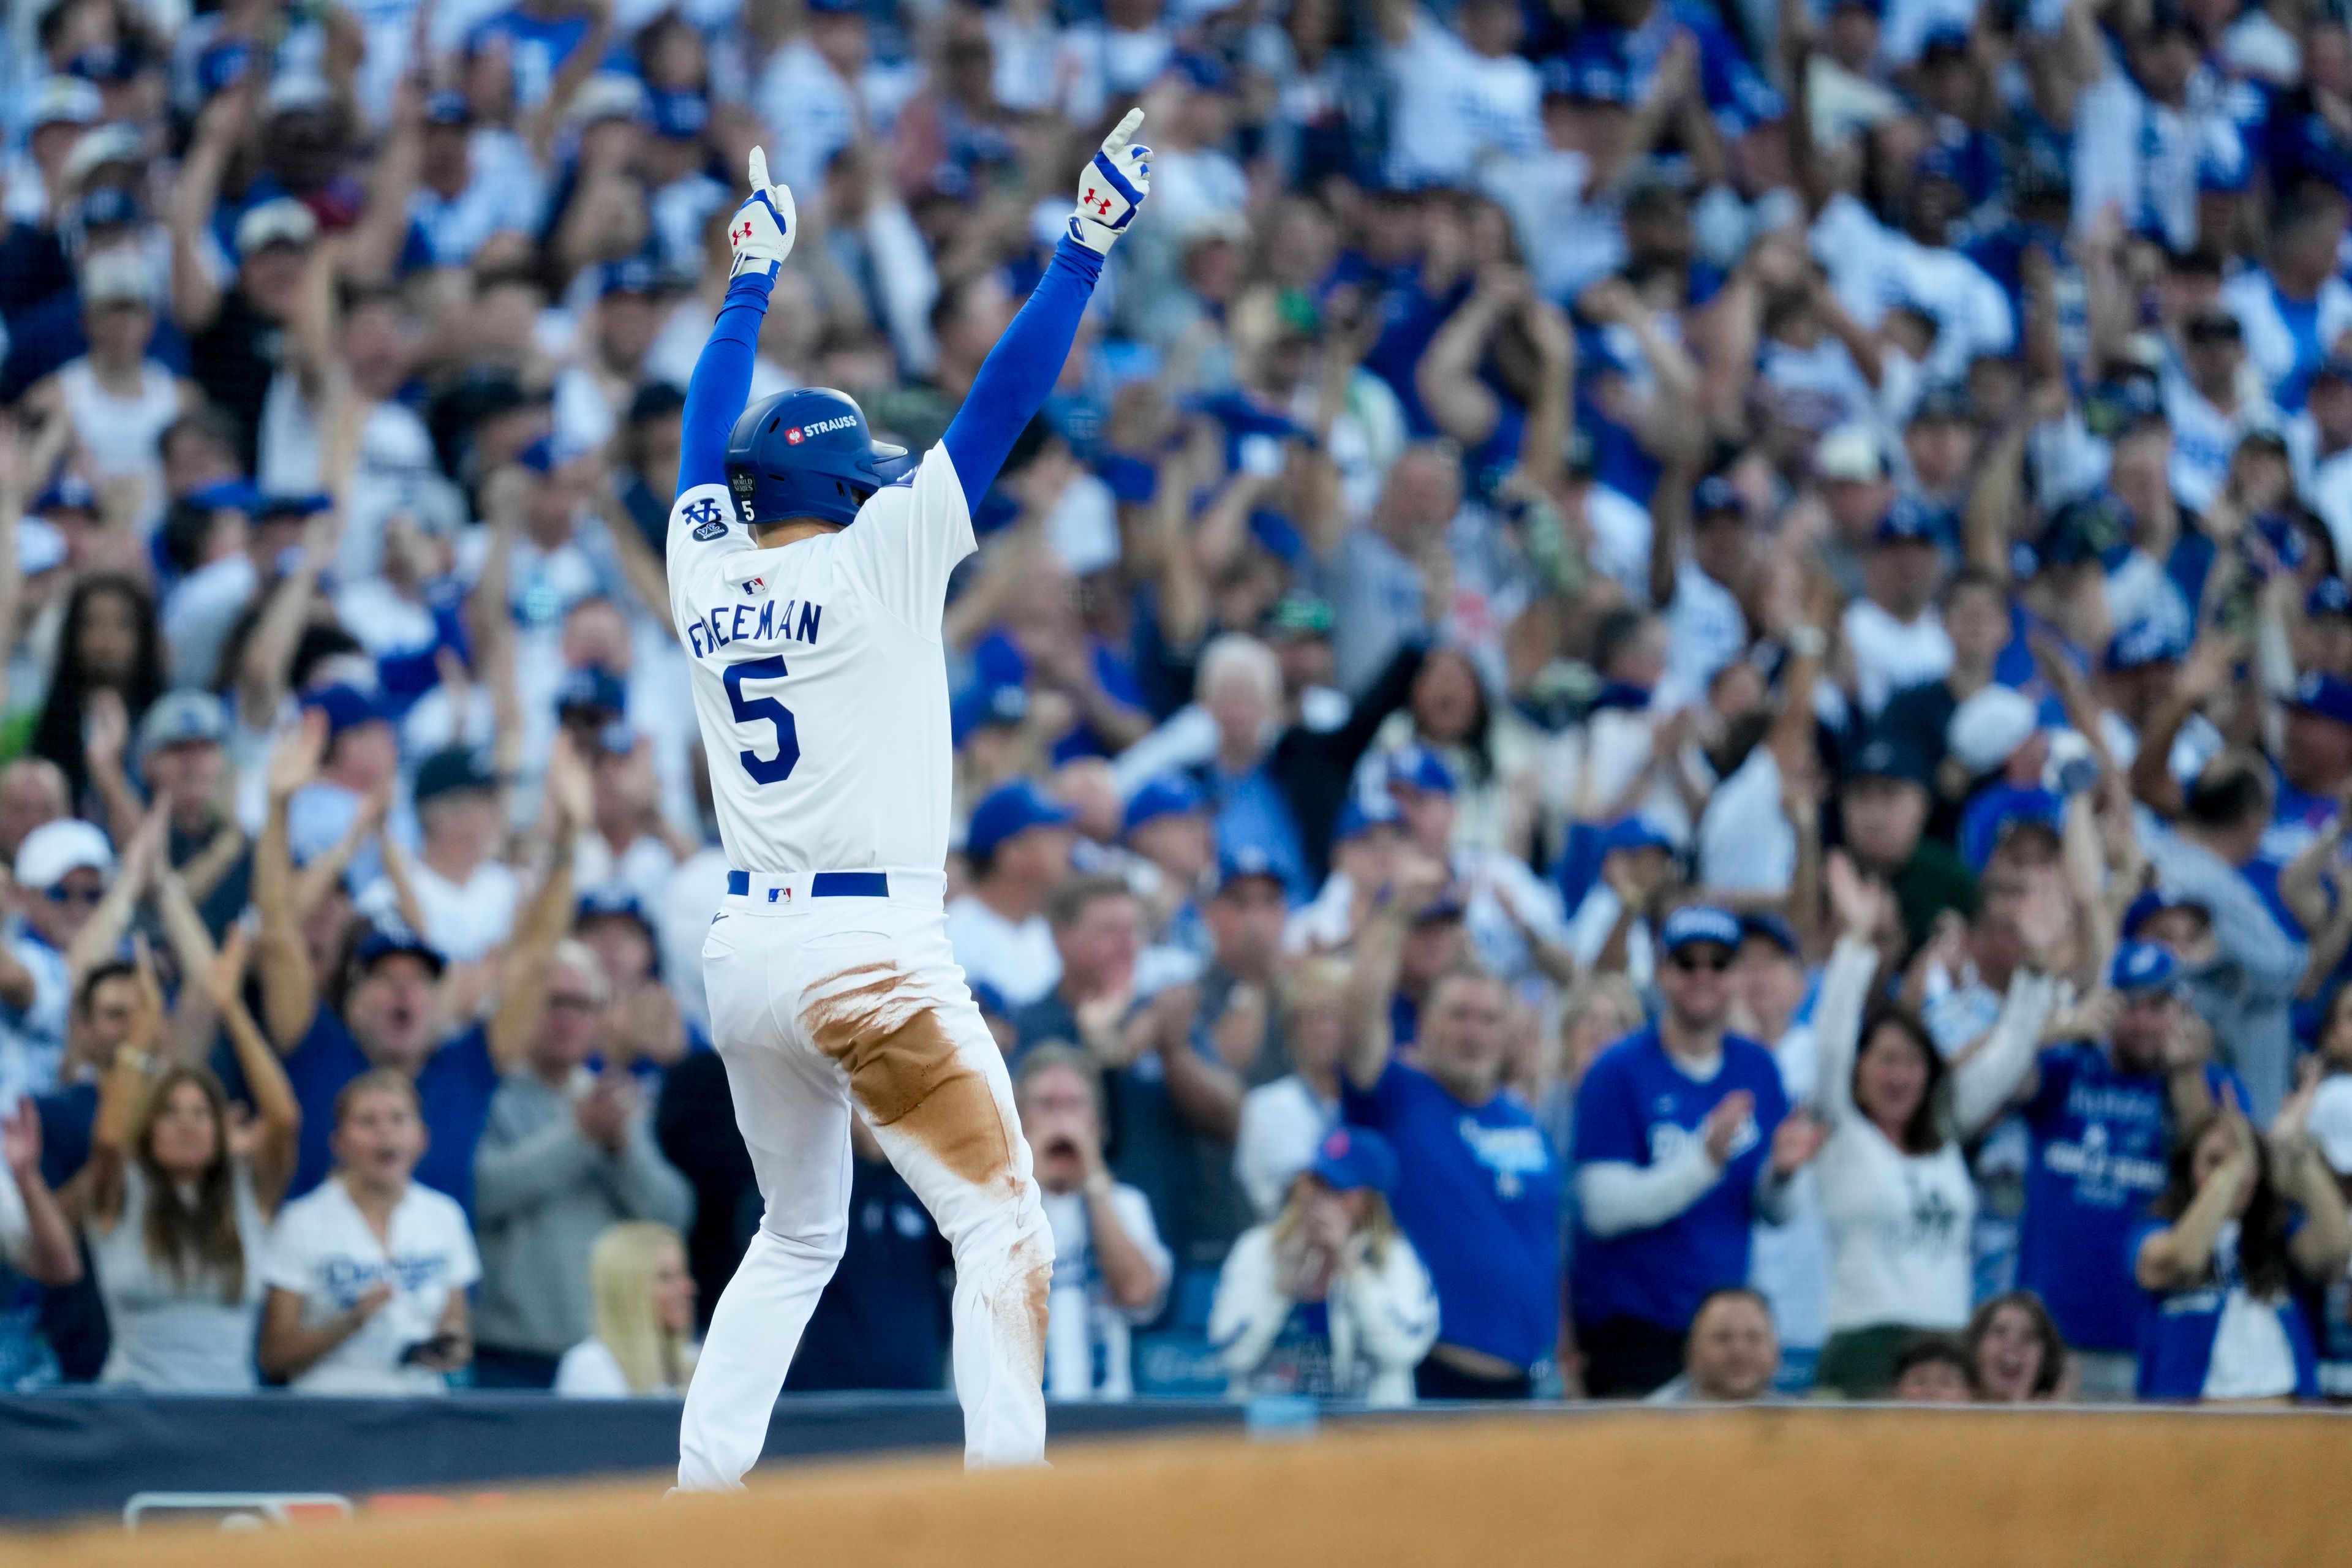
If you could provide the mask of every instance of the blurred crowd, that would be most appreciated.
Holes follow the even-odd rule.
[[[842,387],[886,439],[933,443],[1061,232],[1074,171],[1127,106],[1147,108],[1154,199],[1111,264],[1056,390],[985,500],[946,616],[959,770],[949,930],[1007,1061],[1057,1247],[1045,1371],[1049,1394],[1430,1398],[2309,1400],[2352,1393],[2352,891],[2343,844],[2352,773],[2352,26],[2331,0],[26,0],[0,37],[0,1385],[673,1395],[761,1209],[709,1031],[698,954],[727,877],[664,580],[685,381],[726,286],[735,174],[761,144],[805,226],[765,318],[753,390]],[[862,1129],[849,1241],[789,1386],[936,1389],[945,1377],[947,1249]]]

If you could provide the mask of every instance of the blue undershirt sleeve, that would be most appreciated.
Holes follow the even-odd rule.
[[[774,279],[756,271],[733,279],[689,381],[682,417],[682,447],[677,483],[680,494],[695,486],[725,482],[724,463],[728,437],[747,403],[753,370],[756,346]]]
[[[975,508],[992,483],[1014,440],[1041,407],[1061,374],[1084,310],[1099,278],[1103,258],[1065,236],[1037,286],[983,363],[968,395],[942,437],[969,504]]]

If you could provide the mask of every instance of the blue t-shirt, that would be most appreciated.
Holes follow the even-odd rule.
[[[1467,1107],[1419,1068],[1392,1061],[1369,1091],[1343,1083],[1342,1119],[1382,1132],[1396,1150],[1400,1173],[1391,1203],[1397,1220],[1429,1270],[1440,1306],[1440,1340],[1528,1368],[1553,1352],[1559,1331],[1561,1175],[1553,1150],[1531,1114],[1512,1097],[1498,1092],[1476,1108]]]
[[[2042,1297],[2069,1346],[2096,1352],[2128,1352],[2137,1343],[2141,1291],[2126,1263],[2126,1239],[2166,1184],[2172,1128],[2167,1079],[2160,1074],[2123,1073],[2096,1045],[2074,1044],[2042,1052],[2037,1091],[2021,1111],[2031,1136],[2017,1283]],[[2206,1082],[2217,1100],[2232,1091],[2249,1105],[2252,1098],[2235,1072],[2209,1063]]]
[[[2146,1291],[2139,1327],[2137,1396],[2143,1401],[2197,1401],[2202,1398],[2224,1308],[2231,1292],[2244,1284],[2234,1256],[2204,1285],[2170,1291]],[[2295,1398],[2315,1401],[2320,1395],[2316,1346],[2302,1309],[2290,1297],[2273,1304],[2293,1360]],[[2126,1269],[2135,1269],[2138,1252],[2147,1238],[2171,1223],[2150,1216],[2131,1226],[2120,1261]]]
[[[474,1156],[499,1079],[483,1026],[477,1026],[440,1046],[417,1077],[416,1088],[430,1142],[414,1174],[415,1180],[456,1200],[472,1215]],[[332,1169],[331,1138],[335,1099],[344,1086],[373,1066],[332,1009],[321,1005],[305,1037],[283,1063],[303,1116],[297,1169],[288,1197],[298,1196],[316,1187]]]
[[[1708,1290],[1748,1282],[1757,1186],[1772,1136],[1790,1109],[1775,1058],[1768,1048],[1741,1036],[1724,1037],[1721,1067],[1710,1081],[1695,1081],[1672,1062],[1654,1026],[1610,1046],[1594,1062],[1578,1092],[1574,1121],[1574,1162],[1617,1162],[1645,1168],[1671,1159],[1693,1139],[1713,1109],[1730,1092],[1746,1089],[1754,1099],[1754,1120],[1735,1143],[1733,1157],[1714,1186],[1683,1212],[1661,1226],[1601,1238],[1580,1227],[1572,1295],[1577,1321],[1594,1325],[1627,1316],[1677,1331],[1685,1330]]]

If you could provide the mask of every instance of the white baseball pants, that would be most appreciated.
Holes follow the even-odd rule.
[[[969,1466],[1040,1464],[1044,1453],[1043,1344],[1054,1250],[1001,1054],[970,995],[945,934],[940,873],[888,871],[887,896],[814,896],[845,887],[876,889],[877,873],[763,876],[737,873],[703,947],[711,1025],[765,1206],[761,1224],[718,1305],[684,1404],[679,1474],[681,1489],[733,1489],[760,1456],[786,1371],[819,1297],[844,1252],[848,1226],[853,1101],[953,1247],[952,1371],[965,1421]]]

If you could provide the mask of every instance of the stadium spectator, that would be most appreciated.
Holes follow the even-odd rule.
[[[1087,1059],[1069,1047],[1044,1046],[1027,1054],[1014,1079],[1015,1099],[1055,1244],[1055,1284],[1049,1296],[1045,1376],[1049,1398],[1124,1400],[1134,1393],[1130,1330],[1159,1316],[1171,1279],[1172,1263],[1142,1192],[1114,1178],[1103,1158],[1099,1087]]]
[[[104,1071],[88,1163],[60,1194],[68,1213],[80,1220],[105,1307],[112,1345],[100,1381],[144,1388],[216,1393],[252,1389],[257,1384],[253,1348],[266,1288],[268,1228],[292,1179],[302,1112],[282,1069],[242,1005],[243,942],[234,937],[228,949],[197,978],[227,1028],[257,1117],[250,1126],[233,1124],[220,1081],[204,1067],[173,1063],[166,1055],[168,1021],[161,992],[142,948],[140,1020]],[[139,852],[150,860],[161,847],[151,834]],[[143,879],[144,863],[128,874]]]
[[[1830,1337],[1823,1346],[1815,1383],[1824,1392],[1853,1398],[1877,1398],[1895,1384],[1896,1355],[1922,1331],[1955,1332],[1968,1321],[1975,1190],[1959,1148],[2007,1102],[2028,1072],[2057,993],[2049,973],[2071,911],[2054,885],[2036,888],[2020,916],[2026,964],[2013,979],[1994,1030],[1957,1068],[1948,1068],[1926,1026],[1908,1011],[1869,1005],[1869,992],[1881,963],[1876,942],[1894,933],[1897,914],[1889,892],[1864,879],[1841,852],[1829,862],[1828,889],[1844,930],[1821,984],[1814,1033],[1818,1081],[1811,1103],[1829,1129],[1815,1165],[1831,1244]]]
[[[1426,1356],[1438,1332],[1437,1301],[1421,1261],[1396,1225],[1387,1199],[1398,1177],[1395,1153],[1377,1132],[1339,1127],[1324,1137],[1274,1219],[1245,1232],[1230,1251],[1219,1278],[1208,1331],[1229,1372],[1234,1397],[1271,1394],[1360,1399],[1373,1406],[1403,1406],[1414,1401],[1413,1368]]]
[[[588,1067],[607,1026],[612,1000],[608,982],[593,951],[568,938],[514,982],[528,996],[501,998],[535,1020],[531,1038],[489,1101],[475,1156],[474,1190],[483,1264],[476,1370],[477,1385],[545,1388],[552,1384],[560,1358],[588,1335],[594,1314],[588,1256],[595,1237],[622,1220],[653,1221],[680,1230],[691,1217],[692,1190],[655,1143],[643,1090],[624,1066]]]
[[[1768,1305],[1759,1294],[1745,1287],[1725,1286],[1710,1290],[1699,1302],[1687,1334],[1683,1372],[1647,1394],[1645,1404],[1748,1403],[1769,1399],[1780,1362],[1779,1346]]]
[[[1973,1396],[1967,1353],[1961,1342],[1949,1334],[1924,1333],[1902,1344],[1894,1356],[1890,1397],[1903,1403],[1969,1403]]]
[[[952,1250],[911,1187],[886,1158],[878,1142],[861,1119],[852,1121],[851,1223],[844,1254],[812,1317],[785,1382],[789,1391],[937,1390],[946,1379],[950,1363]],[[751,1203],[740,1224],[746,1232],[759,1222],[759,1205]]]
[[[1325,958],[1298,964],[1282,984],[1279,1010],[1280,1028],[1293,1071],[1247,1091],[1243,1100],[1234,1144],[1234,1172],[1259,1220],[1271,1220],[1286,1207],[1295,1177],[1310,1165],[1326,1134],[1339,1121],[1341,1063],[1346,1048],[1349,973],[1345,965]]]
[[[468,1292],[480,1277],[479,1262],[465,1215],[453,1200],[412,1180],[426,1136],[415,1084],[395,1069],[378,1067],[352,1080],[336,1095],[335,1172],[310,1193],[286,1205],[271,1234],[258,1361],[266,1373],[302,1393],[352,1394],[437,1394],[472,1358]]]
[[[551,1391],[567,1397],[682,1396],[695,1360],[695,1283],[677,1232],[658,1223],[637,1221],[614,1225],[598,1237],[590,1255],[591,1287],[594,1308],[594,1333],[566,1351],[558,1366]]]
[[[969,889],[948,908],[949,933],[958,961],[971,980],[993,986],[1017,1009],[1042,999],[1058,981],[1060,962],[1045,912],[1045,901],[1068,871],[1074,814],[1025,778],[1003,785],[974,805],[964,847],[971,875]]]
[[[1505,993],[1494,978],[1465,967],[1446,972],[1431,985],[1413,1064],[1397,1059],[1391,1020],[1400,968],[1413,924],[1444,895],[1449,878],[1444,864],[1423,858],[1411,861],[1358,942],[1341,1100],[1345,1121],[1381,1133],[1396,1151],[1398,1221],[1429,1268],[1442,1315],[1437,1339],[1416,1372],[1416,1389],[1425,1398],[1518,1399],[1531,1396],[1536,1365],[1553,1353],[1559,1331],[1560,1165],[1530,1112],[1499,1087],[1503,1065]]]
[[[1823,1128],[1808,1115],[1790,1116],[1773,1058],[1764,1046],[1726,1031],[1730,968],[1742,937],[1738,919],[1718,909],[1693,904],[1670,914],[1660,931],[1666,1009],[1658,1022],[1612,1046],[1594,1062],[1578,1093],[1574,1151],[1579,1222],[1573,1293],[1577,1342],[1584,1358],[1586,1389],[1594,1398],[1648,1394],[1677,1375],[1693,1315],[1708,1290],[1746,1279],[1751,1226],[1783,1217],[1787,1184],[1822,1146]]]
[[[2014,1404],[2054,1398],[2066,1376],[2066,1347],[2049,1311],[2031,1291],[2017,1290],[1986,1300],[1974,1310],[1962,1338],[1969,1377],[1979,1402]]]
[[[0,1163],[5,1163],[5,1178],[0,1178],[0,1284],[11,1289],[15,1304],[0,1318],[0,1384],[22,1390],[56,1381],[59,1373],[56,1354],[44,1336],[34,1295],[22,1288],[24,1283],[56,1289],[73,1286],[83,1278],[82,1256],[71,1223],[48,1187],[41,1171],[42,1136],[40,1117],[31,1100],[20,1100],[0,1122]]]

